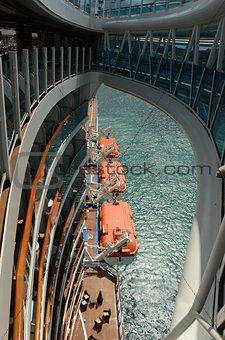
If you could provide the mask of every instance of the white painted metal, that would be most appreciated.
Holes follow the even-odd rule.
[[[10,70],[11,85],[12,97],[13,118],[14,127],[15,131],[18,135],[19,139],[21,139],[21,135],[20,118],[20,109],[19,90],[18,71],[17,52],[12,51],[14,52],[9,52]]]
[[[23,73],[24,78],[24,82],[25,104],[25,108],[26,114],[27,112],[30,117],[30,105],[31,107],[30,100],[30,79],[29,60],[29,50],[27,49],[23,49],[22,52]]]
[[[43,75],[44,89],[45,93],[47,92],[48,84],[48,79],[47,74],[48,70],[47,59],[47,47],[43,47]]]
[[[199,61],[199,49],[200,33],[200,25],[196,25],[195,28],[196,35],[195,38],[194,53],[193,61],[194,65],[198,65]]]
[[[172,60],[176,60],[176,40],[175,42],[176,38],[176,31],[173,27],[172,32],[172,54],[171,56]]]
[[[223,340],[223,337],[212,327],[213,326],[209,324],[200,314],[195,312],[195,317],[196,319],[200,324],[206,331],[214,340]]]
[[[193,45],[194,45],[196,34],[196,26],[194,26],[192,32],[188,45],[185,57],[184,58],[184,62],[187,62],[189,59]]]
[[[219,49],[218,53],[217,66],[216,68],[218,72],[220,72],[222,71],[222,67],[224,58],[225,40],[225,19],[223,18],[222,20],[221,27],[220,42]]]
[[[33,51],[33,64],[34,80],[34,87],[35,95],[35,99],[39,104],[39,76],[38,59],[38,48],[34,48]]]
[[[216,33],[216,34],[214,38],[213,46],[211,48],[210,52],[206,66],[206,68],[211,68],[213,62],[215,57],[216,51],[220,37],[221,33],[222,23],[223,20],[220,20],[219,23]]]
[[[5,101],[4,93],[3,74],[2,63],[2,59],[0,56],[0,133],[1,137],[0,144],[0,155],[1,169],[6,173],[6,177],[9,181],[11,177],[10,168],[9,157],[8,146],[7,127],[6,122]]]

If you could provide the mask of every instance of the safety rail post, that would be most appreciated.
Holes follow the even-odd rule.
[[[70,79],[71,75],[71,47],[68,47],[68,76]]]
[[[15,131],[19,138],[20,139],[21,139],[21,135],[20,118],[20,109],[19,90],[19,86],[18,71],[17,52],[13,51],[9,53],[10,69],[11,87],[12,99],[13,113],[14,125]]]
[[[60,80],[63,81],[64,75],[64,47],[61,46],[60,49]]]
[[[34,80],[34,85],[35,95],[35,99],[38,103],[39,101],[39,77],[38,60],[38,48],[34,48],[33,51],[33,64]]]
[[[29,61],[29,50],[27,49],[22,49],[23,71],[24,81],[25,87],[24,85],[25,91],[25,109],[26,113],[30,116],[30,95],[30,78]]]
[[[48,73],[47,66],[47,47],[43,47],[43,75],[44,89],[45,93],[47,92],[48,84],[47,71]]]
[[[52,85],[55,86],[55,47],[52,47],[51,50],[52,57],[52,61],[50,62],[52,62],[52,66],[51,70],[52,74]]]
[[[1,167],[6,174],[6,177],[9,181],[11,176],[10,174],[10,170],[9,155],[8,147],[7,126],[6,121],[5,100],[4,91],[3,76],[2,61],[2,57],[0,57],[0,133],[1,137],[0,144],[0,163]]]

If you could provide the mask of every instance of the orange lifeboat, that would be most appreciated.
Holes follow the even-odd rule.
[[[113,142],[114,142],[113,149],[114,147],[115,151],[110,153],[110,154],[105,157],[108,158],[118,158],[120,155],[118,144],[116,139],[114,138],[100,138],[99,143],[98,141],[98,145],[100,152],[103,148],[105,149]]]
[[[133,260],[137,252],[138,248],[135,229],[134,226],[133,219],[130,207],[127,202],[120,201],[114,202],[116,203],[105,202],[101,205],[100,210],[100,247],[107,247],[106,242],[114,243],[118,241],[123,235],[123,231],[130,230],[131,232],[129,236],[130,242],[128,242],[126,246],[121,247],[105,258],[105,261],[111,265],[120,264],[130,264]]]
[[[99,169],[99,183],[103,185],[104,185],[104,181],[110,182],[109,181],[116,175],[114,174],[118,174],[118,176],[117,181],[112,184],[111,187],[115,185],[115,184],[119,184],[118,185],[111,193],[114,199],[115,199],[122,196],[126,190],[126,182],[124,174],[123,168],[120,162],[110,162],[105,161],[100,164]]]

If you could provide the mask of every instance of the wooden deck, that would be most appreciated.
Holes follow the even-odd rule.
[[[99,268],[97,269],[86,269],[84,276],[84,288],[90,295],[90,299],[95,301],[94,307],[92,308],[89,303],[86,310],[82,312],[82,316],[84,320],[87,334],[88,338],[92,335],[93,337],[99,340],[119,340],[119,331],[117,311],[116,296],[116,280],[105,271]],[[108,310],[109,308],[111,311],[111,315],[108,322],[103,322],[103,325],[97,329],[95,326],[95,320],[100,317],[103,318],[103,310]],[[73,340],[81,340],[81,330],[79,330],[79,323],[81,329],[81,323],[78,321],[75,328],[77,333],[73,335]],[[97,298],[100,290],[101,290],[103,298],[103,302],[101,306],[96,305]]]

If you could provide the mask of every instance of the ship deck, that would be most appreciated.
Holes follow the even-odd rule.
[[[84,276],[84,290],[87,290],[88,294],[90,294],[90,300],[94,300],[95,304],[92,308],[89,303],[85,311],[82,312],[82,319],[83,317],[88,339],[91,335],[95,338],[99,340],[119,340],[119,326],[117,310],[116,293],[116,279],[114,278],[101,268],[96,268],[92,269],[86,269]],[[75,340],[80,340],[84,339],[84,337],[81,323],[80,318],[77,318],[72,339]],[[103,322],[102,326],[96,328],[95,324],[95,320],[103,316],[103,310],[108,310],[111,309],[111,315],[108,321]],[[102,293],[103,301],[101,306],[97,306],[96,302],[100,289]]]
[[[90,294],[90,300],[85,310],[81,311],[81,317],[78,313],[71,340],[81,340],[85,339],[82,324],[82,320],[84,323],[88,339],[91,335],[98,340],[120,340],[119,330],[120,324],[117,309],[117,294],[116,290],[117,286],[117,277],[110,275],[107,271],[100,268],[87,268],[84,273],[84,280],[83,289]],[[90,207],[89,206],[86,224],[85,238],[89,245],[95,246],[98,245],[98,209]],[[97,113],[97,103],[95,97],[89,105],[89,125],[94,132],[98,130]],[[89,172],[87,176],[87,185],[95,186],[91,182],[97,182],[97,169],[93,167]],[[96,327],[95,322],[99,317],[103,318],[103,311],[110,309],[111,313],[109,320],[105,320],[101,326]],[[97,249],[95,247],[91,248],[87,248],[92,258],[97,254]],[[97,298],[100,291],[102,292],[103,301],[101,305],[97,307]],[[90,142],[88,146],[90,148],[96,153],[96,143]],[[91,306],[90,301],[94,302],[94,307]]]

